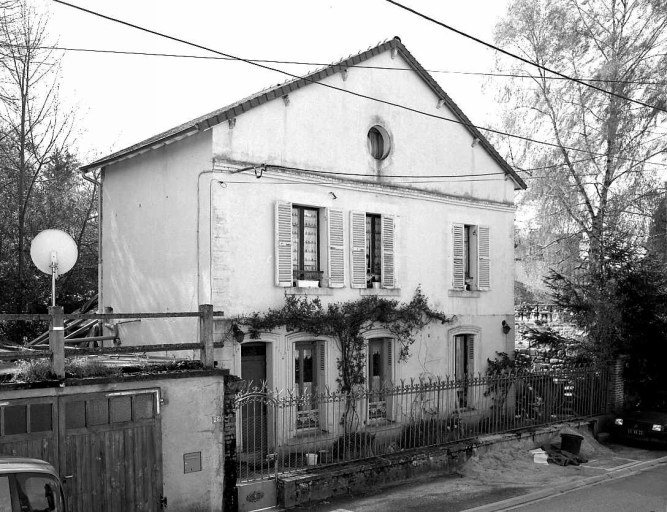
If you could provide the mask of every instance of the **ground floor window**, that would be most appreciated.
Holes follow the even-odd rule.
[[[296,425],[297,429],[319,428],[319,403],[317,392],[319,381],[323,381],[324,361],[324,347],[321,342],[311,341],[304,341],[295,343],[294,352],[294,388],[297,399]]]
[[[388,419],[388,403],[386,393],[386,389],[392,385],[392,363],[392,340],[385,338],[379,338],[377,339],[371,339],[368,344],[368,376],[369,398],[369,407],[368,416],[369,420]]]
[[[462,382],[457,391],[458,403],[460,408],[468,407],[468,380],[473,374],[474,342],[474,335],[470,334],[462,334],[454,336],[455,354],[455,376],[456,380]]]

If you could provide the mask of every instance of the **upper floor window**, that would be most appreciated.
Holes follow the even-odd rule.
[[[395,238],[396,218],[391,215],[382,215],[363,212],[351,212],[351,286],[355,288],[367,288],[374,287],[375,282],[383,288],[397,288],[395,271],[396,270]]]
[[[319,286],[340,287],[344,286],[343,214],[339,209],[294,205],[289,202],[278,201],[275,206],[275,275],[276,285],[285,287],[300,286]]]
[[[293,280],[316,281],[319,283],[321,277],[319,247],[319,210],[315,208],[293,205],[292,208],[292,250]]]
[[[381,280],[382,271],[381,252],[381,215],[366,214],[366,267],[368,287],[372,287],[372,282],[378,282],[378,287]]]
[[[462,224],[453,224],[452,229],[453,278],[452,285],[454,290],[490,290],[490,234],[489,227],[485,226]]]
[[[371,127],[368,133],[368,150],[372,157],[377,160],[382,160],[387,157],[391,148],[391,141],[388,132],[382,127],[378,125]]]

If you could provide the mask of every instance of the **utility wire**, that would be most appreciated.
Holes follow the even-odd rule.
[[[209,56],[189,54],[179,54],[151,52],[83,48],[51,46],[41,46],[35,48],[45,50],[54,50],[68,52],[78,52],[120,55],[183,58],[205,60],[213,60],[236,61],[233,57],[219,56]],[[483,72],[448,70],[440,70],[426,69],[427,73],[450,74],[472,76],[482,76],[508,78],[519,78],[532,79],[537,78],[535,75],[504,72]],[[260,63],[294,65],[312,66],[319,67],[331,65],[330,63],[286,60],[264,59],[247,59],[254,63]],[[666,86],[667,82],[614,80],[591,78],[579,78],[584,81],[638,85],[655,85]],[[361,64],[355,64],[354,68],[414,72],[412,68],[407,67],[377,66]],[[8,43],[0,43],[0,47],[9,47],[24,48],[27,46]],[[542,77],[548,80],[568,80],[567,78],[555,76]]]
[[[385,0],[385,1],[438,25],[455,33],[515,59],[563,78],[615,97],[650,108],[658,110],[662,112],[667,112],[667,109],[636,100],[620,94],[612,92],[577,78],[571,77],[560,72],[534,62],[489,43],[469,34],[428,16],[422,13],[393,0]]]
[[[106,20],[126,26],[164,38],[239,61],[267,70],[280,73],[295,79],[302,80],[361,98],[388,105],[432,118],[443,120],[452,123],[505,136],[556,148],[595,155],[601,157],[607,157],[602,153],[596,153],[588,150],[535,139],[528,137],[509,133],[487,127],[483,127],[466,122],[437,115],[397,103],[377,98],[353,91],[341,88],[303,76],[296,75],[286,71],[244,58],[236,56],[176,37],[93,11],[67,2],[63,0],[54,0],[55,3],[61,4]],[[662,166],[667,166],[667,164],[655,162],[645,162],[647,163]],[[635,160],[616,157],[620,160],[636,163]]]

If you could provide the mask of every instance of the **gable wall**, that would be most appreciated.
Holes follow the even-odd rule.
[[[327,88],[319,84],[311,84],[289,94],[288,106],[280,99],[274,99],[239,116],[233,129],[225,122],[213,127],[213,156],[223,161],[238,161],[251,164],[262,163],[335,172],[351,172],[374,178],[379,175],[411,175],[415,176],[456,175],[469,180],[465,175],[496,173],[488,183],[477,181],[458,182],[447,179],[445,183],[420,183],[420,187],[455,195],[512,203],[514,194],[512,181],[504,179],[505,173],[480,145],[471,146],[473,138],[463,126]],[[414,71],[353,68],[349,69],[346,81],[339,72],[325,79],[321,83],[400,104],[435,115],[453,119],[455,115],[445,107],[437,109],[438,97]],[[392,137],[393,148],[389,156],[379,164],[368,154],[367,135],[369,128],[376,124],[385,127]],[[399,56],[392,59],[389,51],[363,62],[365,66],[393,67],[406,68],[408,64]]]

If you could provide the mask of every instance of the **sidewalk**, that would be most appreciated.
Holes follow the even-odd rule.
[[[659,464],[667,463],[667,451],[650,451],[645,449],[601,444],[587,434],[581,446],[581,454],[590,461],[580,466],[560,466],[535,464],[530,453],[510,446],[499,446],[481,455],[472,457],[457,474],[445,476],[432,476],[381,489],[363,496],[352,497],[300,507],[294,510],[313,512],[387,512],[391,510],[422,512],[429,510],[448,512],[489,512],[502,510],[605,481],[630,475]]]

